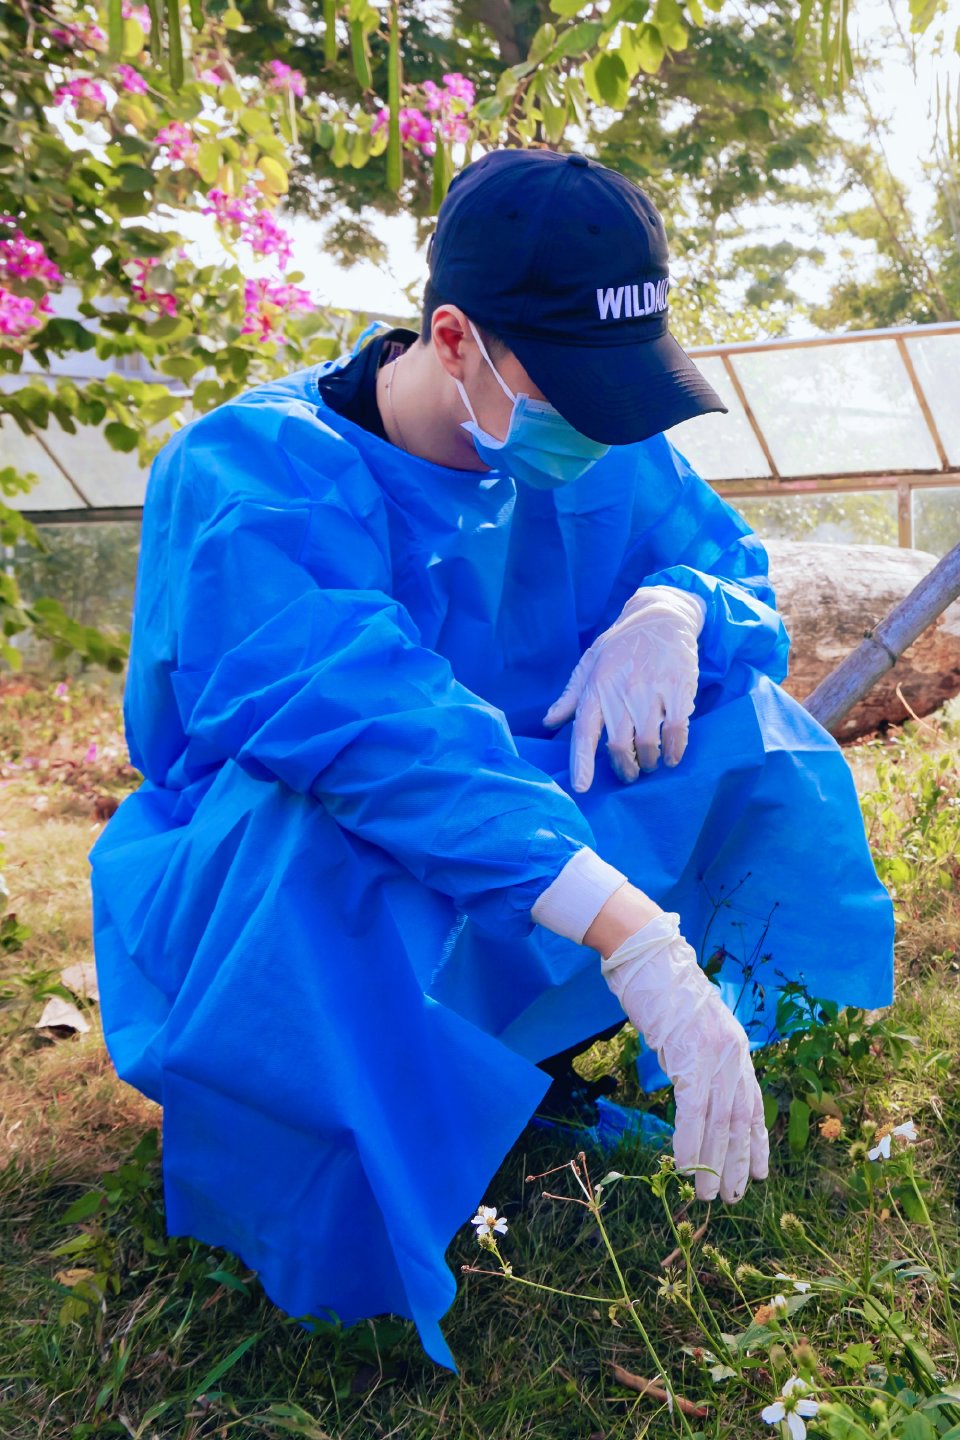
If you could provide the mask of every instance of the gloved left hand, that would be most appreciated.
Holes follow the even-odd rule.
[[[542,719],[546,726],[559,726],[575,715],[571,744],[570,771],[574,790],[586,791],[593,782],[597,744],[605,726],[610,763],[619,779],[627,784],[637,779],[641,770],[652,771],[658,763],[663,725],[662,753],[665,765],[676,766],[685,751],[699,677],[698,640],[706,615],[706,604],[700,596],[671,586],[659,585],[639,589],[626,604],[616,622],[593,642],[576,666],[564,691]]]

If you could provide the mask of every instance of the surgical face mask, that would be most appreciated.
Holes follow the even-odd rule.
[[[548,402],[536,400],[524,393],[514,394],[496,369],[472,321],[467,320],[483,356],[504,392],[514,402],[506,437],[501,440],[485,431],[480,425],[462,382],[455,380],[461,398],[472,419],[461,426],[470,433],[479,457],[491,467],[504,470],[515,478],[539,489],[555,488],[575,481],[609,450],[610,446],[596,442],[579,433]]]

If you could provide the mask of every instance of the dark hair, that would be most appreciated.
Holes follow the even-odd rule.
[[[421,343],[428,344],[431,338],[431,325],[434,312],[441,304],[446,303],[433,289],[431,281],[428,277],[425,288],[421,324]],[[492,359],[496,359],[510,352],[509,344],[493,332],[473,321]]]

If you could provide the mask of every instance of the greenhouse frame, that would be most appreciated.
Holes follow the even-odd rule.
[[[688,352],[725,402],[730,413],[700,416],[667,433],[701,476],[734,504],[761,499],[863,493],[883,496],[890,507],[900,547],[913,547],[917,516],[935,491],[950,502],[948,522],[938,550],[960,541],[960,321],[796,339],[763,340],[689,348]],[[113,451],[97,429],[80,427],[73,436],[55,427],[26,436],[8,419],[0,434],[0,463],[39,476],[34,489],[9,501],[34,522],[47,524],[140,519],[147,475],[133,456]],[[111,364],[85,358],[83,378],[111,372]],[[27,373],[6,377],[6,385],[20,385],[39,377]]]

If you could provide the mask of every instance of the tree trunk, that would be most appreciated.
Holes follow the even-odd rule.
[[[895,547],[764,540],[776,602],[792,640],[786,691],[803,701],[839,665],[938,562],[936,557],[926,552]],[[960,692],[960,600],[948,606],[832,730],[838,740],[852,740],[908,718],[911,710],[921,717],[932,712]],[[899,685],[909,710],[896,693]]]

